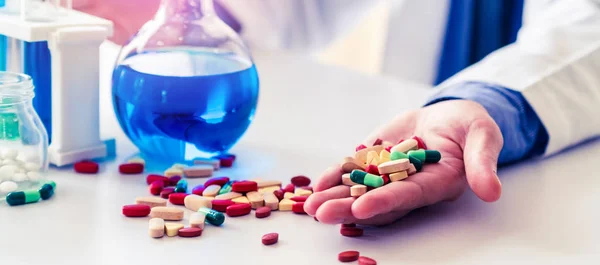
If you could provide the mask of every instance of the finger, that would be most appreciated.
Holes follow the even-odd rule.
[[[304,209],[307,214],[314,216],[321,205],[330,200],[350,197],[350,187],[341,185],[319,192],[317,192],[308,197],[304,205]]]
[[[498,200],[501,194],[501,183],[496,173],[499,154],[503,145],[503,139],[500,130],[493,120],[489,119],[478,120],[470,124],[467,132],[463,149],[466,174],[469,185],[475,194],[484,201],[491,202]]]
[[[407,112],[403,114],[398,116],[397,116],[391,121],[380,127],[370,134],[365,140],[363,144],[367,146],[370,146],[378,139],[395,143],[402,139],[405,139],[412,136],[415,125],[415,112]]]
[[[352,214],[358,219],[368,219],[377,215],[384,214],[397,210],[408,210],[416,208],[422,205],[423,192],[420,186],[413,182],[405,181],[397,181],[371,191],[359,197],[352,206]]]
[[[353,222],[354,223],[361,225],[374,226],[382,226],[391,224],[400,219],[412,211],[408,210],[404,210],[402,211],[395,211],[388,213],[380,215],[375,216],[371,218],[363,220],[359,219]]]
[[[326,201],[320,206],[316,212],[315,216],[321,223],[330,224],[339,224],[343,223],[352,222],[355,220],[352,214],[351,208],[353,203],[355,199],[351,197],[346,198],[336,199]]]
[[[314,186],[313,188],[315,192],[318,192],[326,190],[330,188],[338,185],[341,184],[341,180],[344,173],[340,164],[337,164],[327,169],[322,175]]]

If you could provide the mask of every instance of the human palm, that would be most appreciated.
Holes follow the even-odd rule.
[[[424,165],[423,170],[402,181],[394,182],[373,190],[358,198],[350,198],[350,187],[341,184],[342,168],[337,164],[325,171],[315,186],[315,193],[305,202],[305,211],[324,223],[352,223],[376,225],[388,224],[402,217],[414,209],[444,201],[457,199],[469,186],[482,201],[491,202],[498,200],[501,193],[501,185],[496,173],[498,156],[503,145],[503,139],[499,128],[483,107],[475,102],[463,100],[454,100],[437,103],[421,109],[400,115],[389,123],[376,131],[365,141],[365,145],[373,143],[377,138],[387,141],[394,142],[417,135],[423,139],[429,149],[439,150],[443,158],[437,163]]]

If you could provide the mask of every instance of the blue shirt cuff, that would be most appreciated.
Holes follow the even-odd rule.
[[[460,83],[444,89],[427,101],[426,106],[434,104],[438,102],[457,99],[472,100],[482,105],[488,112],[500,128],[505,142],[500,154],[498,164],[502,165],[517,162],[538,155],[543,154],[547,145],[549,137],[546,130],[538,116],[520,92],[499,86],[480,82],[467,82]]]

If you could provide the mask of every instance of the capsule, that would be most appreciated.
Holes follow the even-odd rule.
[[[422,164],[421,160],[418,159],[413,156],[409,156],[410,163],[412,163],[415,167],[417,171],[420,171],[422,168]]]
[[[407,154],[410,158],[411,156],[413,157],[421,161],[421,162],[425,162],[426,161],[426,157],[425,150],[421,149],[417,150],[412,150],[407,152]]]
[[[356,183],[361,184],[375,188],[383,186],[384,182],[383,178],[379,176],[362,171],[358,170],[353,170],[350,176],[351,180]]]
[[[394,160],[403,159],[408,159],[409,157],[408,155],[402,152],[400,152],[394,151],[396,152],[392,152],[390,156],[390,160]]]
[[[203,207],[197,211],[205,215],[207,221],[211,224],[217,226],[219,226],[223,224],[225,220],[225,218],[224,214],[215,210],[209,208]]]
[[[226,183],[219,191],[218,195],[224,194],[230,192],[231,192],[232,188],[232,181],[230,181]]]
[[[54,193],[56,185],[54,181],[49,181],[41,187],[38,191],[40,195],[41,199],[46,200],[52,197]]]
[[[36,190],[27,190],[25,191],[21,191],[9,193],[6,197],[6,202],[11,206],[23,205],[29,203],[34,203],[39,201],[40,199],[40,193]]]
[[[176,187],[174,191],[176,193],[187,193],[187,191],[188,185],[186,180],[184,179],[182,179],[177,182]]]

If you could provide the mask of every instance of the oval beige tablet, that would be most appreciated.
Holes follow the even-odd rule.
[[[159,238],[164,236],[165,228],[165,223],[163,219],[159,218],[153,218],[149,220],[149,235],[154,238]]]
[[[242,196],[235,198],[230,201],[232,201],[236,203],[245,203],[250,204],[250,203],[247,197],[245,196]]]
[[[264,206],[264,198],[262,194],[256,191],[252,191],[247,193],[246,196],[248,199],[251,205],[252,210],[253,209],[256,209],[260,207]]]
[[[357,185],[352,186],[350,191],[352,197],[359,197],[363,195],[367,192],[367,186],[359,184]]]
[[[400,159],[396,160],[390,161],[380,164],[378,167],[379,173],[382,174],[388,174],[403,171],[409,169],[410,165],[410,163],[408,159]]]
[[[348,173],[349,173],[356,169],[363,170],[364,170],[364,168],[360,162],[356,159],[353,157],[345,157],[342,162],[341,165],[343,172]]]
[[[281,186],[269,186],[261,188],[260,188],[257,190],[261,193],[271,192],[271,193],[276,190],[280,190],[281,188]]]
[[[210,199],[198,195],[192,194],[189,195],[184,198],[184,204],[186,208],[190,210],[195,212],[199,209],[204,207],[205,208],[212,208],[212,203]]]
[[[215,168],[211,165],[194,165],[196,166],[187,167],[183,169],[183,172],[186,178],[196,178],[207,177],[212,176],[214,169]]]
[[[393,173],[389,175],[390,181],[393,182],[400,181],[407,178],[408,176],[408,172],[406,171],[403,171],[399,172]]]
[[[412,139],[407,139],[391,148],[391,152],[399,152],[406,153],[411,150],[417,150],[418,146],[418,142],[416,140]]]
[[[190,227],[201,228],[199,229],[204,229],[205,221],[205,216],[203,213],[197,212],[195,213],[194,213],[190,216],[189,221]]]
[[[207,187],[206,187],[202,194],[204,196],[210,197],[214,197],[218,195],[218,193],[221,188],[221,186],[217,185],[211,185]]]
[[[135,199],[135,203],[138,204],[142,204],[150,206],[151,208],[161,206],[166,206],[167,204],[167,200],[159,197],[146,196],[144,197],[138,197]]]
[[[278,210],[279,206],[279,201],[277,197],[272,193],[274,192],[265,192],[264,194],[263,192],[263,197],[265,205],[265,206],[269,207],[272,210]]]
[[[183,209],[171,207],[167,207],[159,206],[151,209],[150,217],[155,218],[160,218],[166,220],[173,221],[177,221],[182,220],[184,216],[184,212]]]
[[[215,199],[222,200],[228,200],[243,196],[243,194],[236,192],[229,192],[227,193],[221,194],[216,196]]]
[[[279,203],[279,210],[282,211],[291,211],[294,203],[296,203],[290,199],[286,199],[288,198],[281,200]]]
[[[366,164],[367,160],[367,154],[371,151],[375,151],[378,155],[383,149],[384,151],[384,147],[381,145],[376,145],[378,146],[373,146],[365,148],[356,152],[354,158],[361,164]]]
[[[275,180],[260,180],[255,182],[257,182],[258,189],[259,188],[263,188],[267,187],[276,186],[281,187],[282,183],[281,181]]]

